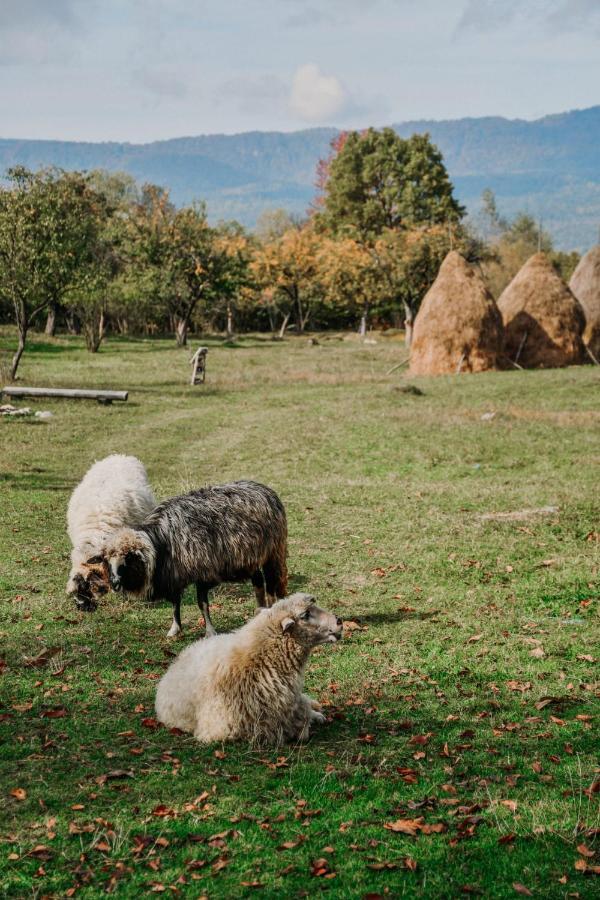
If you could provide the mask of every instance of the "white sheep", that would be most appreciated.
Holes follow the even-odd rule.
[[[308,737],[310,724],[326,720],[317,704],[302,692],[304,669],[311,651],[319,644],[339,641],[343,632],[341,619],[315,606],[313,596],[296,593],[261,611],[240,629],[232,633],[209,637],[191,644],[175,660],[159,683],[156,698],[156,712],[159,720],[169,727],[193,733],[195,738],[202,743],[230,740],[245,740],[256,746],[275,746],[287,741],[305,741]]]
[[[133,456],[113,454],[95,463],[88,471],[71,495],[67,513],[67,531],[72,544],[71,560],[72,566],[66,590],[68,594],[74,596],[79,607],[85,609],[95,608],[93,597],[108,591],[108,574],[102,552],[108,540],[120,528],[138,526],[156,506],[156,501],[143,464]]]

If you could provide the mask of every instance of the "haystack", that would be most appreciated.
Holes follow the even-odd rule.
[[[424,298],[415,322],[410,354],[410,372],[421,375],[452,374],[460,372],[477,372],[496,368],[502,353],[503,337],[502,319],[493,298],[487,289],[481,276],[455,251],[451,251],[442,263],[437,278]]]
[[[583,340],[596,360],[600,361],[600,245],[597,245],[583,256],[575,270],[569,283],[569,287],[582,306],[586,319],[586,326],[583,336]]]
[[[545,254],[539,251],[529,259],[506,288],[498,300],[498,305],[505,325],[505,352],[511,360],[526,368],[543,368],[560,367],[584,362],[587,357],[582,339],[585,322],[584,310],[554,268]]]

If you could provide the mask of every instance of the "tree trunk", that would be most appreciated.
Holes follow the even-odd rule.
[[[405,319],[405,347],[410,348],[412,341],[414,318],[413,309],[404,301]]]
[[[189,323],[186,318],[176,320],[176,325],[175,330],[177,346],[180,347],[187,347],[187,338]]]
[[[233,313],[232,308],[230,302],[227,305],[227,319],[226,334],[229,339],[233,336]]]
[[[17,349],[12,359],[10,373],[10,381],[16,381],[16,375],[20,360],[24,352],[27,333],[27,326],[23,326],[19,325],[19,340]]]
[[[290,313],[288,311],[285,315],[280,328],[278,335],[279,339],[283,339],[290,317]]]
[[[51,301],[48,308],[47,319],[45,329],[45,334],[49,336],[54,336],[56,329],[56,323],[58,308],[58,303],[55,301]]]
[[[75,313],[71,311],[66,313],[66,321],[68,333],[72,335],[79,335],[81,332],[81,323],[78,317]]]

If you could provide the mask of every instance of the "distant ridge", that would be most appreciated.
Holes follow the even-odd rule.
[[[199,135],[139,144],[123,142],[92,143],[9,139],[0,139],[0,173],[13,164],[32,166],[55,165],[68,169],[102,168],[127,171],[141,181],[152,181],[168,187],[176,204],[205,198],[212,219],[235,218],[251,228],[264,208],[281,207],[300,213],[305,211],[314,194],[315,163],[329,152],[329,143],[338,131],[333,128],[317,128],[287,133],[254,131],[231,135]],[[482,189],[490,186],[496,193],[500,211],[507,216],[524,209],[539,218],[561,248],[585,250],[597,242],[600,217],[600,105],[528,121],[489,117],[439,121],[417,120],[392,125],[402,136],[427,131],[442,151],[459,199],[471,210],[476,210]]]

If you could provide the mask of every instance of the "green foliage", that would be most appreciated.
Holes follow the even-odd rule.
[[[464,211],[453,196],[452,187],[439,150],[431,142],[428,135],[414,135],[407,139],[400,138],[390,127],[379,131],[371,128],[363,132],[349,132],[339,151],[330,162],[328,175],[324,187],[323,210],[316,215],[318,226],[334,235],[355,236],[363,240],[372,240],[386,229],[412,228],[425,225],[430,226],[460,219]]]
[[[0,189],[0,296],[13,305],[19,336],[18,348],[13,357],[10,376],[15,377],[31,323],[51,302],[60,303],[86,271],[94,267],[100,219],[104,214],[105,198],[93,190],[87,177],[78,173],[67,173],[56,170],[44,170],[34,173],[21,166],[8,171],[6,187]]]
[[[494,193],[487,188],[482,194],[481,202],[482,206],[479,216],[475,218],[475,225],[482,238],[490,241],[488,253],[483,256],[484,272],[493,295],[497,298],[523,265],[531,256],[540,251],[546,253],[563,279],[568,281],[580,258],[579,254],[575,252],[567,253],[554,250],[552,238],[549,232],[543,229],[541,222],[535,220],[529,213],[520,212],[511,221],[499,214]]]

